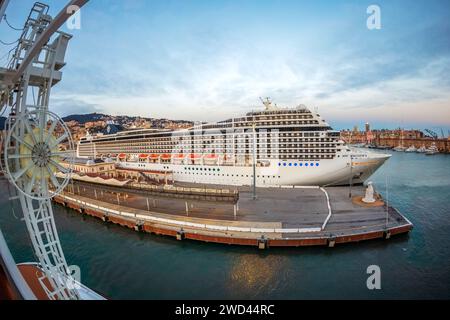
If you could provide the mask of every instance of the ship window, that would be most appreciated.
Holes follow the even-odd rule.
[[[308,163],[305,163],[305,166],[308,166]]]

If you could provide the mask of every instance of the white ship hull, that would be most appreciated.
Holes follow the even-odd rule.
[[[352,176],[352,184],[362,183],[367,179],[391,156],[389,154],[368,154],[354,155],[352,160],[348,157],[339,159],[311,161],[271,161],[268,167],[256,167],[256,183],[257,187],[305,186],[348,185]],[[208,184],[243,186],[253,184],[253,166],[194,165],[163,163],[132,162],[118,161],[116,165],[120,168],[138,170],[143,172],[148,171],[163,171],[171,173],[175,181]]]

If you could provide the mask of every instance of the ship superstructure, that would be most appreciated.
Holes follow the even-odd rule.
[[[251,185],[253,181],[253,167],[256,167],[256,185],[262,187],[286,185],[339,185],[364,182],[390,155],[352,151],[340,138],[339,132],[332,129],[326,121],[317,113],[302,105],[292,108],[279,108],[267,98],[263,102],[265,109],[261,111],[250,112],[243,116],[213,123],[199,124],[184,130],[167,130],[147,129],[123,131],[115,134],[84,137],[78,142],[77,156],[87,158],[109,158],[116,161],[118,167],[146,171],[150,170],[171,171],[176,181],[230,185]]]

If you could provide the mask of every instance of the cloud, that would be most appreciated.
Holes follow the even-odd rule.
[[[177,2],[164,3],[137,1],[126,5],[118,3],[102,8],[106,3],[91,3],[83,12],[83,27],[72,40],[66,61],[63,80],[56,89],[52,104],[64,113],[99,112],[192,120],[213,121],[236,116],[260,107],[259,96],[271,96],[280,106],[294,106],[301,103],[318,108],[331,124],[335,121],[359,121],[363,118],[386,123],[391,121],[443,123],[449,122],[448,109],[450,86],[450,49],[447,35],[449,27],[442,7],[448,4],[427,4],[427,11],[422,10],[424,5],[410,4],[408,13],[402,10],[404,3],[382,3],[383,30],[371,32],[365,28],[365,6],[358,2],[346,5],[315,3],[300,5],[294,2],[278,6],[269,3],[247,2],[244,6],[226,2],[193,3],[189,5]]]
[[[87,113],[100,112],[104,110],[100,105],[90,102],[83,101],[78,95],[61,95],[55,94],[51,96],[50,106],[49,104],[50,110],[56,113],[61,117],[73,114],[82,114]],[[91,101],[95,100],[94,96],[93,99],[88,100]]]

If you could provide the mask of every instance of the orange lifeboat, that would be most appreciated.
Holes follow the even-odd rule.
[[[139,157],[139,159],[146,159],[150,156],[147,154],[140,154]]]
[[[118,156],[119,159],[124,159],[128,156],[124,153],[120,153]]]
[[[162,154],[161,159],[166,160],[170,159],[171,158],[171,154]]]
[[[177,159],[184,159],[185,155],[183,154],[175,154],[171,156],[174,158]]]
[[[159,155],[157,154],[152,154],[151,153],[150,158],[154,160],[159,158]]]

